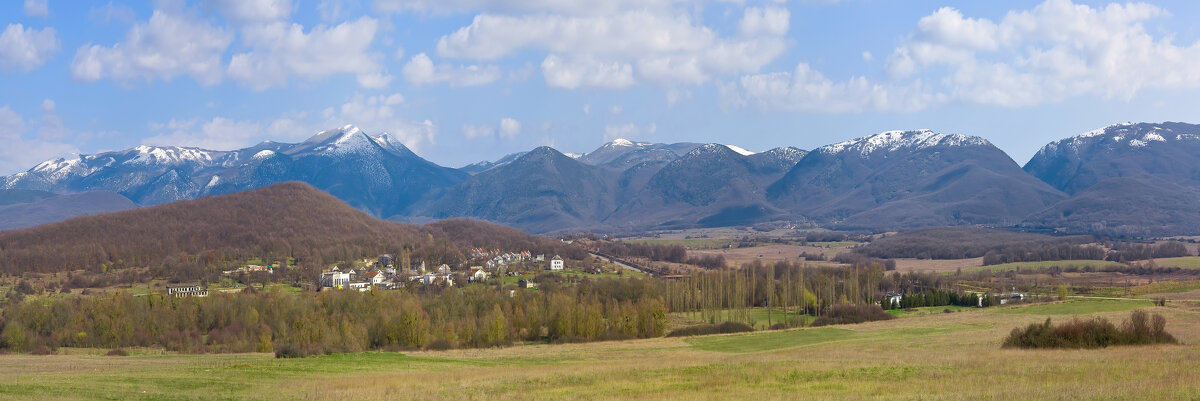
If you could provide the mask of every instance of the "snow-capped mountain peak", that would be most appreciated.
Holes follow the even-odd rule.
[[[1155,142],[1200,141],[1200,132],[1191,126],[1185,124],[1163,123],[1159,124],[1149,123],[1118,123],[1050,143],[1038,151],[1039,156],[1048,157],[1065,152],[1069,154],[1079,154],[1084,148],[1095,145],[1100,145],[1115,148],[1123,147],[1136,148],[1144,148]]]
[[[839,143],[823,146],[816,151],[831,154],[853,152],[865,157],[879,150],[894,151],[904,149],[919,150],[937,146],[956,146],[989,145],[990,143],[983,138],[956,134],[939,134],[927,129],[908,131],[888,131]]]
[[[730,149],[737,153],[738,153],[744,156],[748,156],[756,154],[756,152],[752,152],[740,147],[733,145],[729,145],[727,144],[723,146],[725,146]]]

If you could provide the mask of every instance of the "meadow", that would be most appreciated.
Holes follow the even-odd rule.
[[[128,357],[101,356],[106,350],[60,350],[59,356],[0,355],[0,399],[263,399],[337,400],[430,399],[796,399],[1109,399],[1195,399],[1200,396],[1200,380],[1193,374],[1200,366],[1200,304],[1173,301],[1164,307],[1149,306],[1149,302],[1078,299],[1059,303],[971,309],[853,325],[683,338],[667,338],[582,344],[536,345],[443,351],[373,352],[275,360],[270,354],[164,355],[152,350],[133,350]],[[1092,350],[1016,350],[999,348],[1004,337],[1014,328],[1050,318],[1058,321],[1076,316],[1101,316],[1120,322],[1136,307],[1165,315],[1168,329],[1183,345],[1131,346]]]

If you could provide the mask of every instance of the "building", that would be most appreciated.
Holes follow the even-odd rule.
[[[167,295],[179,298],[184,297],[204,297],[208,295],[208,291],[202,288],[198,285],[186,285],[184,286],[167,286],[166,291]]]
[[[320,281],[322,286],[336,288],[343,288],[348,285],[351,279],[350,277],[351,273],[347,272],[342,272],[336,267],[331,270],[331,271],[322,273]]]
[[[555,271],[556,270],[564,270],[564,261],[560,256],[556,255],[550,260],[549,270]]]
[[[897,293],[887,292],[884,297],[882,301],[884,307],[889,309],[892,308],[896,308],[901,305],[902,295]]]
[[[524,279],[520,279],[519,281],[518,279],[518,287],[521,288],[531,289],[535,289],[537,288],[537,284],[531,280]]]
[[[467,279],[471,282],[481,282],[487,280],[490,274],[480,266],[475,266],[469,270]]]

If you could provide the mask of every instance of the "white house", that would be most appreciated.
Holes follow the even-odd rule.
[[[884,306],[890,308],[895,308],[901,306],[902,295],[897,293],[887,292],[883,299]]]
[[[336,268],[332,271],[322,273],[321,280],[322,285],[326,287],[341,288],[350,283],[350,273],[342,272],[338,271]]]
[[[381,283],[385,280],[385,276],[383,273],[376,271],[370,271],[372,272],[365,273],[362,277],[368,282],[372,285],[377,285]]]
[[[551,270],[564,270],[564,261],[560,256],[556,255],[551,260],[549,268]]]
[[[487,280],[489,275],[488,272],[479,266],[475,266],[470,269],[468,275],[468,280],[474,282],[479,282]]]

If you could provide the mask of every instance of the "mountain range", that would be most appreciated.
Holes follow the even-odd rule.
[[[453,170],[424,160],[386,133],[371,136],[352,126],[322,132],[299,144],[267,142],[236,151],[213,151],[193,148],[140,146],[134,149],[46,161],[24,172],[0,179],[0,189],[45,191],[56,195],[108,190],[144,206],[252,189],[284,181],[303,181],[375,216],[408,221],[462,217],[482,219],[540,233],[588,230],[618,232],[671,228],[749,225],[766,222],[801,223],[831,228],[881,230],[953,225],[1015,226],[1073,232],[1099,232],[1126,235],[1200,234],[1200,125],[1167,122],[1115,125],[1048,144],[1023,167],[984,138],[925,130],[884,132],[807,151],[786,146],[755,154],[733,145],[692,143],[659,144],[617,139],[583,155],[568,155],[546,146]]]

